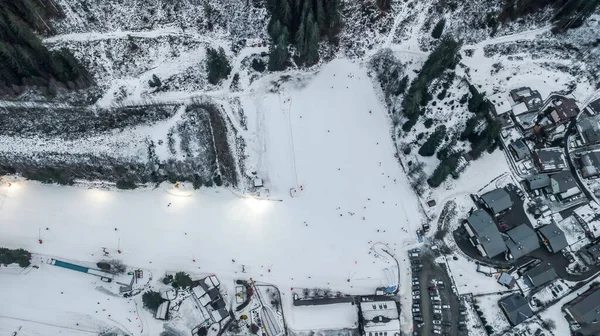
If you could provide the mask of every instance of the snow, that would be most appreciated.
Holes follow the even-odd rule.
[[[294,306],[286,314],[286,321],[290,328],[297,331],[306,330],[331,329],[358,328],[358,311],[357,306],[350,303],[335,304],[311,306]]]
[[[240,275],[242,263],[248,276],[276,284],[282,289],[285,310],[289,307],[289,296],[285,295],[285,288],[324,286],[350,293],[374,293],[376,287],[389,284],[383,269],[391,266],[367,253],[374,242],[386,242],[392,252],[407,249],[405,242],[414,242],[416,228],[421,222],[417,201],[394,157],[395,149],[390,141],[387,114],[377,99],[365,69],[347,60],[335,60],[322,68],[314,78],[300,82],[293,80],[283,85],[281,95],[271,93],[257,81],[254,99],[242,99],[246,112],[257,111],[248,115],[248,147],[249,159],[270,190],[273,200],[246,198],[221,188],[190,191],[188,197],[178,197],[166,183],[153,190],[118,191],[56,186],[18,180],[1,184],[0,227],[0,246],[19,247],[47,255],[66,256],[74,260],[97,262],[103,247],[115,255],[119,240],[122,253],[118,256],[127,265],[149,269],[159,275],[167,271],[192,270],[215,273],[225,282]],[[73,317],[63,320],[70,326],[88,317],[73,314],[67,300],[53,302],[53,310]],[[45,297],[44,293],[23,291],[22,281],[11,284],[26,302],[37,295]],[[27,309],[16,310],[0,308],[0,314],[18,318],[34,316]],[[34,283],[46,283],[46,291],[58,290],[60,283],[37,278]],[[108,325],[116,325],[103,314],[96,318]],[[127,305],[122,301],[114,311],[128,312]],[[38,244],[38,230],[46,227],[50,230],[42,230],[43,245]],[[82,285],[77,288],[82,297],[90,288]],[[289,189],[303,187],[293,199]],[[403,319],[409,322],[402,328],[410,328],[410,315],[408,311]],[[157,330],[144,329],[144,334],[155,335]],[[407,294],[411,287],[403,286],[400,295]],[[66,278],[86,276],[70,272]],[[410,267],[400,260],[402,269]],[[286,110],[286,98],[292,107]]]

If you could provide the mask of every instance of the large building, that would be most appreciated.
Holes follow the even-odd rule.
[[[531,152],[529,148],[526,144],[523,139],[518,139],[514,141],[509,145],[511,152],[515,158],[516,161],[518,161],[526,159],[530,157],[531,156]]]
[[[576,321],[581,327],[578,331],[581,335],[590,336],[597,336],[600,332],[600,289],[597,287],[593,287],[588,290],[566,305],[565,305],[564,310],[570,315],[572,319]]]
[[[547,284],[553,281],[558,278],[558,276],[555,270],[551,264],[542,262],[540,265],[536,266],[527,272],[526,275],[527,278],[531,283],[534,287],[539,287]]]
[[[562,148],[545,148],[535,151],[534,157],[535,162],[540,172],[554,172],[562,170],[566,167],[566,163],[564,159],[563,152]]]
[[[526,177],[526,183],[530,191],[546,188],[550,185],[550,179],[548,175],[546,174],[535,174],[537,175],[533,175]]]
[[[549,107],[552,111],[550,114],[550,118],[554,124],[563,124],[569,121],[573,118],[577,116],[580,110],[576,103],[574,99],[568,98],[558,98],[552,100]]]
[[[492,217],[483,209],[479,209],[475,211],[468,217],[464,226],[470,237],[471,242],[479,251],[482,255],[491,258],[498,256],[506,251],[506,246]]]
[[[595,144],[600,143],[600,114],[586,117],[578,120],[577,125],[577,129],[582,142],[585,144]]]
[[[537,230],[543,243],[550,252],[555,253],[560,251],[569,245],[567,241],[564,232],[554,223],[552,223],[541,227]]]
[[[516,259],[520,258],[525,255],[530,253],[540,247],[538,238],[534,230],[525,224],[522,224],[508,231],[507,234],[510,239],[505,242],[506,245],[512,258]]]
[[[502,188],[498,188],[482,195],[481,199],[486,207],[495,215],[498,215],[512,208],[513,204],[509,194]]]
[[[579,159],[581,164],[581,172],[583,177],[586,178],[594,177],[600,175],[600,151],[593,151],[581,155]]]
[[[385,301],[376,301],[364,296],[360,304],[360,312],[362,316],[362,331],[364,336],[395,336],[400,335],[400,327],[399,314],[396,302],[391,300]]]
[[[589,237],[594,239],[600,237],[600,207],[597,202],[591,201],[589,203],[574,210],[573,215],[584,229]]]
[[[499,305],[509,321],[511,325],[515,326],[523,322],[534,315],[526,299],[520,294],[514,294],[499,300]]]
[[[572,174],[569,170],[565,170],[560,172],[556,174],[550,175],[550,185],[548,189],[549,193],[556,195],[562,200],[572,197],[581,193],[581,191],[578,186]]]
[[[541,95],[537,90],[533,90],[528,87],[522,87],[520,88],[514,89],[510,91],[510,95],[513,100],[516,104],[520,103],[524,103],[526,106],[528,111],[536,111],[543,106],[543,101]]]

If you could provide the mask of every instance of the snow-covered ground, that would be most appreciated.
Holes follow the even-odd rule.
[[[297,331],[323,329],[341,329],[348,328],[353,329],[358,327],[358,310],[356,305],[349,303],[341,303],[337,304],[312,306],[304,306],[292,307],[287,314],[287,322],[290,328]]]
[[[97,262],[104,246],[114,255],[120,240],[121,258],[128,265],[150,269],[156,274],[181,270],[217,273],[224,282],[240,275],[243,264],[249,277],[278,285],[282,290],[285,310],[291,303],[285,288],[324,286],[350,293],[373,293],[375,287],[392,285],[383,270],[391,266],[368,252],[375,242],[384,242],[393,250],[400,252],[415,241],[415,232],[421,221],[415,197],[394,157],[395,152],[389,136],[389,122],[365,72],[359,64],[344,60],[336,60],[327,65],[312,79],[299,85],[293,81],[283,85],[283,95],[263,92],[243,104],[255,104],[256,115],[247,115],[250,127],[248,152],[254,167],[265,180],[274,201],[240,197],[236,193],[222,189],[201,189],[182,196],[172,192],[172,186],[164,184],[153,190],[118,191],[55,186],[23,181],[3,182],[0,191],[0,246],[24,248],[37,253],[90,262]],[[84,319],[94,324],[114,325],[106,316],[86,313],[70,313],[75,310],[67,300],[53,301],[53,313],[66,315],[64,326],[72,327]],[[23,310],[15,310],[3,305],[0,315],[33,320],[42,319]],[[27,306],[34,305],[34,299],[43,293],[30,293],[20,286],[25,280],[13,284]],[[63,287],[43,278],[36,280],[47,283],[45,291],[53,293]],[[290,197],[290,188],[297,188],[299,197]],[[38,244],[38,232],[41,227],[43,245]],[[407,294],[411,288],[405,285],[399,294]],[[144,334],[156,335],[145,328]],[[409,267],[400,260],[402,269]],[[410,324],[410,315],[403,319]]]

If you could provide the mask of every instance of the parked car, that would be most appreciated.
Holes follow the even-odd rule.
[[[443,321],[442,325],[443,324],[445,326],[452,326],[452,323],[448,321]]]
[[[420,300],[420,295],[413,295],[413,300]]]
[[[433,313],[436,314],[442,314],[442,311],[437,309],[433,309]]]
[[[422,265],[421,260],[419,259],[412,259],[411,262],[411,264],[416,265]]]
[[[419,277],[414,277],[413,276],[412,281],[419,281]]]
[[[433,320],[432,323],[435,325],[441,325],[441,321],[437,320]]]
[[[450,305],[442,305],[442,308],[445,309],[450,309]]]
[[[460,311],[460,313],[459,311],[460,315],[467,315],[467,312],[465,311]]]
[[[462,312],[467,310],[468,309],[464,306],[460,306],[459,308],[459,312],[460,310]]]
[[[460,325],[458,328],[458,330],[462,331],[466,331],[467,329],[466,325]]]
[[[466,325],[466,321],[458,321],[458,324],[463,326]],[[459,328],[460,330],[460,327]]]
[[[441,306],[439,305],[432,305],[432,308],[435,309],[441,309]]]
[[[420,312],[420,309],[418,308],[413,308],[412,311],[415,312]]]
[[[418,290],[416,290],[411,293],[414,295],[420,295],[420,291]]]
[[[429,289],[427,290],[432,291],[436,291],[437,288],[435,286],[431,286],[427,288]]]
[[[413,281],[412,284],[415,285],[419,285],[420,284],[419,281]]]
[[[438,296],[433,296],[430,298],[433,302],[433,300],[440,300],[440,297]]]
[[[418,248],[413,248],[411,251],[411,252],[416,253],[418,253],[422,251]]]
[[[423,321],[423,318],[420,316],[413,316],[413,320],[416,321]]]
[[[422,266],[413,266],[412,268],[412,272],[415,272],[416,273],[421,271],[422,270]]]
[[[434,325],[432,328],[435,330],[440,330],[443,328],[439,325]]]
[[[420,290],[420,286],[416,285],[413,285],[412,288],[412,290]]]
[[[419,257],[419,253],[409,253],[409,257],[412,258],[417,258]]]
[[[420,308],[420,303],[413,303],[413,308]]]
[[[441,334],[441,330],[438,330],[434,329],[431,331],[435,334]]]

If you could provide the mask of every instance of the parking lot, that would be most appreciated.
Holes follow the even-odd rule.
[[[435,257],[432,251],[419,251],[415,250],[409,254],[413,267],[412,275],[413,295],[413,304],[411,308],[413,312],[414,326],[414,330],[413,335],[446,335],[450,336],[458,335],[463,336],[468,335],[467,327],[460,324],[466,314],[459,305],[458,297],[452,292],[450,279],[444,265],[440,265],[433,262]]]

